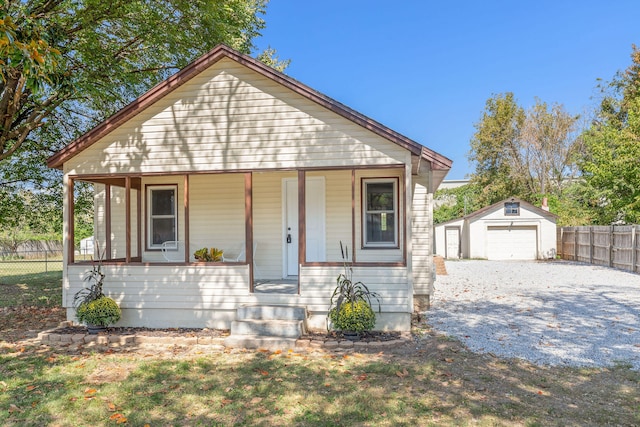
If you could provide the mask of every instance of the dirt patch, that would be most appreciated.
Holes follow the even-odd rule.
[[[39,331],[54,328],[66,319],[66,311],[60,307],[49,308],[39,307],[4,307],[0,309],[0,341],[14,342],[36,336]]]

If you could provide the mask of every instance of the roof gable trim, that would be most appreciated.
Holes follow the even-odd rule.
[[[72,142],[47,160],[47,166],[60,169],[65,162],[93,144],[153,104],[159,99],[176,89],[195,76],[225,57],[229,58],[301,95],[343,117],[402,147],[428,161],[432,169],[449,170],[452,164],[451,160],[433,151],[325,95],[270,67],[253,58],[238,52],[225,45],[219,45],[208,53],[202,56],[172,76],[157,85],[89,131]]]

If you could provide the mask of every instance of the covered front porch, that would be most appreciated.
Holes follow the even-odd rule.
[[[339,242],[347,246],[355,277],[383,296],[383,312],[380,316],[380,329],[402,329],[409,320],[412,295],[407,270],[407,216],[403,202],[409,199],[407,179],[412,178],[405,165],[387,165],[378,167],[195,173],[190,174],[98,175],[69,175],[66,180],[68,221],[67,246],[67,271],[64,289],[64,300],[71,313],[72,297],[81,286],[88,261],[75,260],[73,218],[75,181],[93,183],[95,195],[94,233],[97,248],[94,259],[101,258],[105,274],[105,290],[118,301],[123,311],[123,324],[144,326],[227,327],[239,306],[253,304],[303,305],[311,312],[310,327],[323,328],[330,297],[337,277],[344,267]],[[193,254],[202,247],[223,249],[223,260],[202,263]],[[361,201],[368,195],[386,196],[385,212],[376,212]]]

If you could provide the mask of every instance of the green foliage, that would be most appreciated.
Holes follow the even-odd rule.
[[[337,306],[330,310],[329,315],[332,325],[337,330],[361,333],[373,329],[375,325],[375,314],[370,305],[365,300],[359,300],[354,302],[348,302],[341,304],[339,311]]]
[[[454,219],[460,218],[483,207],[480,203],[480,196],[481,190],[477,184],[468,184],[455,188],[438,190],[435,195],[434,199],[436,201],[433,214],[434,223],[439,224]]]
[[[623,74],[619,73],[609,86],[612,91],[603,97],[597,119],[583,135],[584,154],[579,163],[585,181],[584,194],[593,212],[595,221],[600,224],[623,223],[640,223],[640,153],[640,51],[634,45],[632,55],[632,64]]]
[[[112,299],[105,296],[99,298],[82,304],[76,309],[76,316],[78,321],[89,325],[102,326],[107,326],[115,323],[121,319],[121,311],[116,302]]]
[[[223,251],[222,249],[215,248],[213,247],[209,249],[205,247],[195,251],[194,256],[198,261],[209,262],[218,262],[222,261]]]
[[[487,100],[484,111],[480,120],[475,126],[476,131],[471,141],[471,150],[469,154],[469,160],[475,164],[475,171],[471,178],[472,183],[481,190],[479,196],[481,205],[487,206],[510,196],[522,196],[524,189],[520,179],[511,179],[521,171],[514,170],[513,158],[519,159],[519,137],[526,116],[524,109],[517,104],[513,92],[495,96]]]
[[[13,218],[21,218],[19,229],[41,234],[39,227],[48,223],[55,233],[61,234],[62,209],[49,209],[46,215],[20,204],[21,192],[30,192],[38,197],[49,194],[62,202],[62,172],[46,168],[46,159],[68,143],[219,43],[223,43],[248,55],[255,49],[253,41],[265,26],[262,16],[266,9],[267,0],[160,0],[151,2],[144,0],[57,0],[53,1],[25,0],[21,1],[0,1],[0,230],[5,230],[3,221]],[[92,234],[88,211],[79,211],[76,203],[76,242]],[[275,51],[270,48],[257,56],[275,68],[283,70],[289,62],[279,60]],[[41,224],[34,228],[30,223],[42,218]],[[21,211],[25,215],[15,216],[15,211]]]
[[[535,105],[526,110],[518,105],[512,92],[488,99],[482,118],[476,126],[476,132],[471,142],[470,160],[476,164],[476,169],[471,181],[479,188],[480,205],[486,206],[512,196],[516,196],[531,202],[535,194],[560,195],[566,180],[575,174],[574,154],[578,146],[573,135],[578,117],[569,115],[560,104],[548,105],[537,98]]]
[[[98,263],[94,263],[91,270],[86,273],[84,280],[85,282],[89,283],[89,287],[82,289],[75,294],[74,297],[73,305],[76,310],[82,305],[87,304],[93,301],[101,298],[105,296],[103,293],[103,284],[105,276],[101,268],[102,266],[100,260]]]
[[[366,285],[360,281],[356,282],[353,281],[353,271],[351,263],[349,261],[348,247],[344,246],[340,241],[341,255],[343,260],[344,272],[337,277],[337,285],[333,292],[330,300],[329,315],[329,319],[333,321],[331,317],[331,312],[338,313],[333,316],[341,314],[343,305],[348,304],[355,304],[363,302],[371,309],[371,300],[374,299],[378,302],[378,311],[381,312],[380,301],[380,297],[378,293],[370,291]],[[375,313],[374,315],[374,325],[375,323]]]

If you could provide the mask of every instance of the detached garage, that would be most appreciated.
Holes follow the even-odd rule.
[[[449,259],[462,258],[480,258],[494,260],[528,260],[554,258],[556,254],[556,215],[549,212],[546,206],[540,208],[516,198],[509,198],[460,218],[439,224],[435,228],[436,244],[435,253]]]

